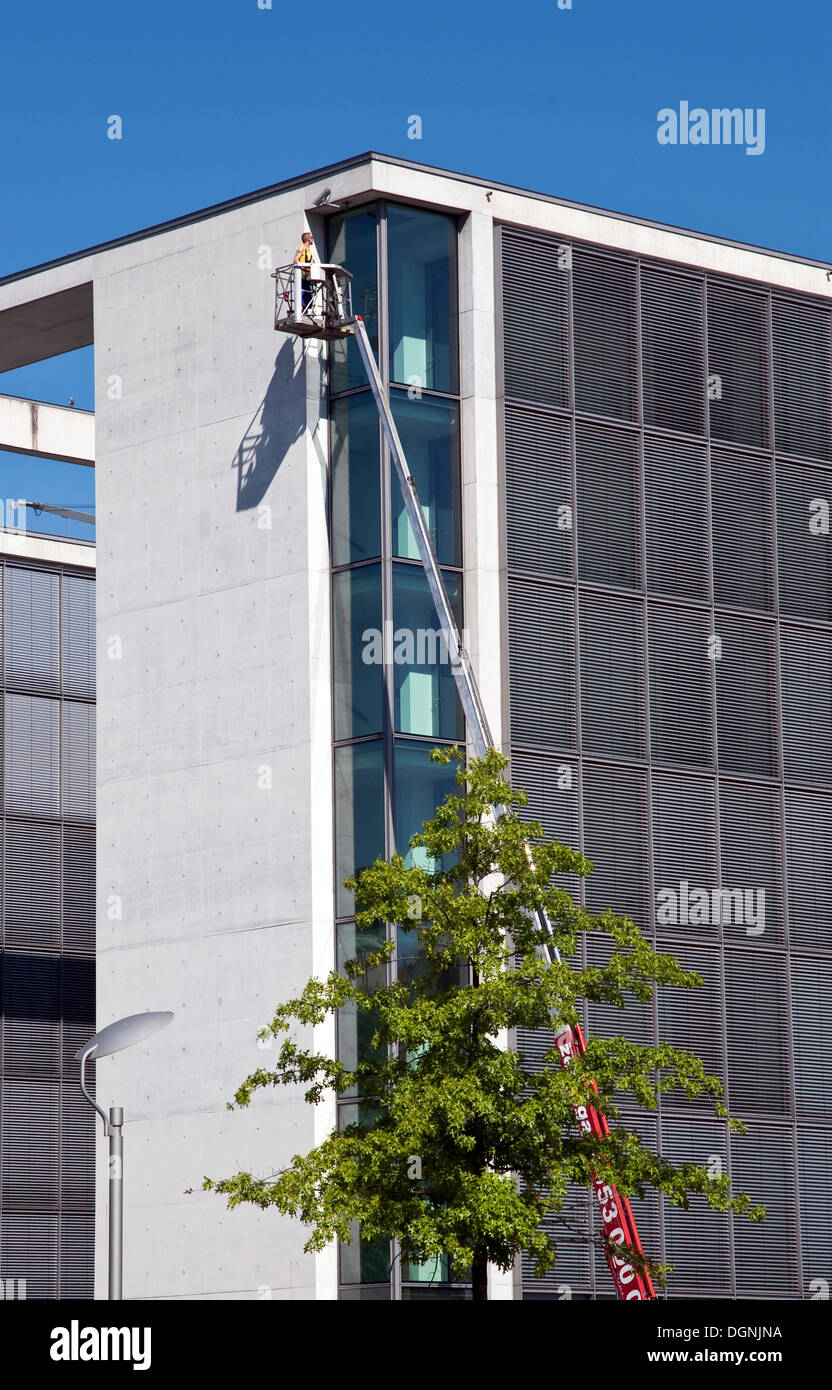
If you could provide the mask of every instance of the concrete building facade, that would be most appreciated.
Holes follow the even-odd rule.
[[[232,1212],[199,1188],[203,1175],[274,1171],[330,1131],[336,1110],[278,1090],[239,1114],[225,1108],[241,1078],[268,1059],[256,1036],[275,1006],[356,946],[342,877],[378,853],[401,847],[445,789],[426,774],[426,751],[461,734],[454,692],[430,661],[375,670],[360,659],[367,628],[433,626],[366,392],[348,356],[273,334],[271,269],[290,260],[303,227],[356,274],[354,290],[375,342],[495,734],[545,823],[600,862],[590,901],[624,910],[707,975],[705,1013],[676,1000],[660,1017],[590,1018],[590,1027],[670,1031],[706,1051],[753,1136],[732,1153],[725,1134],[667,1111],[650,1134],[675,1155],[718,1160],[772,1204],[771,1236],[644,1206],[645,1244],[680,1263],[686,1294],[812,1297],[813,1282],[828,1280],[830,1125],[829,1005],[814,986],[830,947],[824,900],[829,685],[812,686],[807,724],[798,692],[823,664],[832,606],[828,530],[810,528],[832,464],[830,290],[824,266],[368,154],[0,282],[0,370],[95,342],[98,561],[97,1024],[147,1009],[173,1009],[175,1023],[146,1046],[97,1064],[99,1097],[125,1106],[126,1298],[464,1298],[441,1269],[402,1269],[393,1251],[304,1252],[301,1228],[270,1213]],[[585,1240],[565,1241],[558,1273],[539,1284],[526,1269],[492,1281],[496,1297],[606,1297],[610,1292]],[[767,893],[764,932],[741,933],[679,917],[682,886]],[[106,1168],[99,1146],[96,1291],[106,1288]],[[315,1041],[350,1056],[363,1042],[348,1018]],[[694,1229],[707,1232],[710,1274],[701,1279],[689,1244]],[[590,1216],[576,1193],[571,1231],[588,1231]],[[802,1054],[812,1055],[813,1088],[802,1082]],[[32,428],[19,409],[7,429]],[[533,1055],[546,1039],[517,1039]],[[742,825],[757,827],[743,852]]]

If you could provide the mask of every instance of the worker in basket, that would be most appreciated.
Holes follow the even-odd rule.
[[[301,310],[305,313],[315,296],[323,277],[320,266],[320,262],[312,233],[304,231],[294,256],[294,264],[302,266],[302,295]]]

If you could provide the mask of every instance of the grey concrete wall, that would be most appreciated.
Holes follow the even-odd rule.
[[[98,1098],[125,1107],[125,1298],[334,1297],[334,1255],[307,1256],[300,1223],[245,1207],[229,1214],[222,1199],[200,1191],[203,1174],[271,1173],[324,1135],[334,1116],[280,1087],[241,1113],[225,1109],[239,1081],[274,1055],[258,1048],[256,1035],[274,1008],[333,963],[329,587],[326,524],[326,426],[319,423],[322,392],[319,350],[273,332],[273,266],[291,258],[303,223],[302,190],[113,251],[96,260],[95,296],[98,561],[98,1023],[149,1009],[173,1009],[175,1022],[152,1042],[98,1064]],[[97,1295],[106,1288],[106,1153],[102,1139],[98,1177]],[[315,1040],[331,1048],[331,1029]]]

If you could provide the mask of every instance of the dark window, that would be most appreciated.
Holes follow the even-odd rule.
[[[353,312],[362,316],[374,353],[378,358],[378,283],[377,260],[377,218],[375,206],[370,206],[334,216],[329,223],[329,261],[341,265],[353,274],[352,293]],[[351,337],[330,344],[330,390],[334,393],[366,385],[366,375],[355,340]]]
[[[381,612],[381,582],[380,565],[373,564],[333,575],[334,707],[335,739],[343,739],[380,733],[382,728],[383,628]]]
[[[459,390],[458,359],[458,324],[456,252],[457,230],[453,217],[416,208],[390,205],[387,212],[387,247],[389,291],[390,380],[414,387],[454,394]]]
[[[335,566],[375,558],[380,555],[381,541],[380,517],[379,432],[378,414],[372,396],[368,391],[334,402],[331,415],[332,523],[332,561]]]
[[[457,403],[426,395],[411,400],[405,392],[393,390],[390,394],[391,405],[410,474],[414,481],[439,563],[454,565],[462,564],[459,425],[459,407]],[[392,517],[392,553],[397,557],[419,559],[416,541],[405,510],[398,478],[393,469],[391,480]]]

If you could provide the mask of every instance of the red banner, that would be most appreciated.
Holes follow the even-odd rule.
[[[629,1199],[620,1195],[615,1186],[593,1176],[593,1184],[604,1234],[608,1241],[618,1245],[627,1245],[644,1254]],[[626,1255],[616,1255],[607,1245],[607,1260],[619,1297],[625,1301],[645,1301],[655,1299],[655,1292],[648,1270],[636,1268]],[[586,1047],[580,1027],[575,1030],[567,1027],[555,1038],[563,1068],[567,1068],[573,1057],[585,1053]],[[607,1119],[589,1104],[572,1107],[582,1131],[603,1139],[610,1131]],[[593,1080],[591,1084],[597,1095],[597,1085]]]

